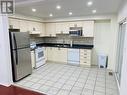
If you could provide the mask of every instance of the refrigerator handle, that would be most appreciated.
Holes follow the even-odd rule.
[[[14,39],[14,43],[16,48],[15,52],[16,58],[16,65],[18,65],[18,55],[17,46],[15,34],[13,35]]]

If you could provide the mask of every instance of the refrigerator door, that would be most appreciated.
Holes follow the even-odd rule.
[[[11,34],[11,41],[12,49],[17,49],[30,47],[30,44],[29,33],[25,32],[10,32]]]
[[[17,81],[32,73],[31,57],[30,54],[30,48],[25,48],[23,49],[13,50],[13,80],[16,81]]]

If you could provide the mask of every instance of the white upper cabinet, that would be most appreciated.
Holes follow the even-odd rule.
[[[58,23],[56,23],[56,34],[69,34],[69,23],[67,22],[62,22],[64,23],[60,22]]]
[[[83,24],[83,37],[94,37],[94,21],[84,21]]]
[[[40,35],[39,37],[49,36],[50,37],[55,37],[57,33],[58,34],[69,34],[70,27],[82,27],[83,29],[83,37],[94,37],[94,21],[80,21],[64,22],[48,23],[44,23],[33,21],[22,20],[20,19],[9,18],[9,28],[16,29],[20,29],[21,32],[29,32],[31,34],[36,34]]]
[[[83,25],[84,24],[80,21],[76,21],[74,22],[69,22],[69,27],[82,27]]]
[[[20,29],[20,21],[17,19],[9,18],[9,28],[14,29]]]
[[[20,20],[19,25],[20,23],[20,32],[28,32],[28,25],[27,21],[23,20]]]
[[[41,28],[41,30],[40,37],[44,37],[45,35],[45,24],[44,23],[40,23],[40,26],[43,26],[39,28]]]
[[[30,34],[40,34],[41,32],[42,27],[41,23],[38,22],[28,21],[28,29]]]
[[[46,26],[45,36],[56,36],[56,24],[54,23],[46,23],[45,28]]]

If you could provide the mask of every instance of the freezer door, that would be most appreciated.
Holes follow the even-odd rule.
[[[29,33],[25,32],[10,32],[11,37],[10,35],[11,41],[12,49],[17,49],[21,48],[30,47],[30,40]]]
[[[23,49],[13,50],[13,75],[14,81],[17,81],[32,73],[31,57],[30,54],[30,48],[25,48]]]

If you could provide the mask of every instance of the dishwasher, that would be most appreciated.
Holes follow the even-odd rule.
[[[67,60],[68,64],[73,65],[79,66],[80,64],[80,50],[78,49],[68,49],[68,56]]]

